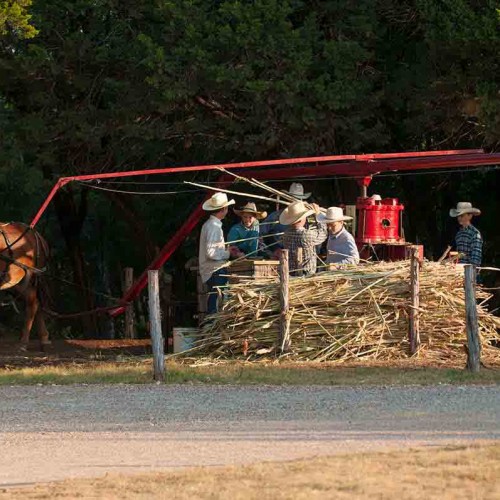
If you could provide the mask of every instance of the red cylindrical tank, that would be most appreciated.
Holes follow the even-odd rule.
[[[360,243],[376,243],[403,242],[404,240],[401,234],[401,217],[404,206],[400,204],[397,198],[390,198],[382,199],[377,195],[365,198],[358,198],[356,207],[358,211],[357,222],[357,231],[356,240]]]

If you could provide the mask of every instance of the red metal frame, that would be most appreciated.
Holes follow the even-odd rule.
[[[263,180],[280,179],[293,179],[303,177],[319,177],[333,175],[345,175],[356,177],[362,185],[368,186],[371,176],[384,172],[444,168],[453,168],[500,164],[500,153],[485,154],[480,148],[472,150],[457,150],[393,153],[357,155],[342,155],[298,158],[219,164],[165,168],[75,176],[60,178],[55,185],[31,222],[31,227],[35,226],[59,189],[70,182],[149,175],[215,170],[219,168],[232,169],[245,169],[244,176]],[[125,294],[121,302],[127,303],[135,299],[147,283],[147,271],[161,267],[196,226],[203,215],[202,204],[200,204],[161,250],[159,254]],[[233,182],[233,177],[223,175],[217,180],[219,186]],[[120,306],[111,313],[114,317],[123,312],[125,308]],[[269,168],[284,165],[288,167]],[[253,167],[257,170],[247,170]]]

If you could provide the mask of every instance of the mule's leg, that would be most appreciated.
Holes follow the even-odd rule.
[[[39,304],[35,287],[30,287],[25,291],[24,296],[26,304],[25,317],[25,322],[20,341],[22,349],[26,349],[29,342],[29,337],[38,308]]]
[[[43,310],[39,306],[37,313],[35,317],[36,328],[37,328],[41,346],[41,350],[43,351],[47,349],[47,347],[51,345],[51,341],[49,339],[49,333],[46,326],[44,314]]]

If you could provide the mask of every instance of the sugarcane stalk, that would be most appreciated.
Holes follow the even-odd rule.
[[[254,237],[245,238],[236,240],[233,240],[225,243],[225,245],[232,245],[232,244],[241,242],[250,241],[263,238],[267,238],[271,237],[280,236],[284,234],[284,232],[279,232],[281,233],[277,233],[270,235],[266,235]]]
[[[271,198],[253,194],[248,193],[244,193],[236,191],[219,188],[217,187],[200,184],[187,181],[184,181],[184,184],[188,184],[194,186],[203,188],[209,190],[231,194],[239,196],[252,198],[265,200],[266,201],[277,202],[286,205],[291,204],[288,202],[277,200]]]

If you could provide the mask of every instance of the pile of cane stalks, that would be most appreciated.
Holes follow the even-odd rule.
[[[409,352],[410,270],[409,260],[395,263],[382,263],[362,265],[351,269],[319,273],[311,277],[290,278],[289,307],[291,350],[285,355],[296,360],[344,361],[362,358],[387,360],[407,357]],[[277,356],[280,351],[277,346],[280,318],[279,283],[274,277],[260,280],[249,280],[230,285],[223,308],[202,326],[199,338],[190,354],[203,354],[218,358],[242,357],[249,359]],[[465,305],[463,281],[463,269],[459,266],[424,262],[420,274],[420,303],[419,312],[421,347],[416,356],[437,361],[464,355],[464,347],[467,343],[465,329]],[[479,321],[483,359],[500,356],[500,349],[491,345],[500,342],[500,318],[488,313],[484,305],[490,295],[478,286],[477,291]]]

